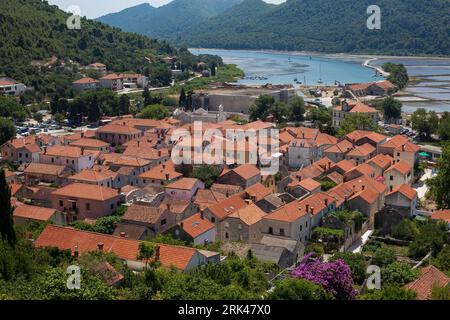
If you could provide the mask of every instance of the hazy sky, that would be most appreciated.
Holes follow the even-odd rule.
[[[69,6],[74,5],[78,6],[81,10],[81,15],[90,18],[95,18],[109,13],[116,12],[120,11],[126,8],[136,5],[147,2],[156,7],[166,4],[173,0],[48,0],[49,3],[58,5],[61,9],[66,10]],[[285,0],[263,0],[271,3],[278,3],[285,2]]]

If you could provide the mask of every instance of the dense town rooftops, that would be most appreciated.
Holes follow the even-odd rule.
[[[146,205],[132,204],[128,209],[124,215],[122,216],[122,220],[127,221],[131,221],[144,223],[149,224],[153,224],[157,222],[161,216],[166,210],[164,209]]]
[[[238,210],[228,215],[228,218],[235,218],[240,220],[249,226],[253,225],[260,221],[267,214],[259,208],[259,207],[254,204],[251,204]]]
[[[112,123],[104,126],[98,129],[97,132],[100,133],[120,134],[133,135],[139,134],[142,132],[141,131],[137,129],[127,125],[113,124]]]
[[[163,164],[157,166],[139,175],[139,177],[144,179],[165,180],[171,180],[179,178],[183,176],[182,174],[175,171],[175,167],[172,161],[169,160]]]
[[[78,140],[76,140],[70,143],[71,146],[91,148],[101,148],[108,147],[109,145],[109,143],[100,140],[94,139],[86,138],[82,138]]]
[[[367,163],[375,165],[380,168],[384,170],[385,170],[391,166],[393,162],[393,158],[391,156],[383,154],[379,154],[369,160],[368,161]]]
[[[28,164],[24,171],[25,173],[34,174],[42,174],[47,175],[45,174],[52,175],[59,175],[65,170],[65,166],[57,165],[45,164],[37,163],[31,162],[33,163]]]
[[[258,201],[265,197],[266,196],[272,193],[269,189],[260,183],[257,183],[245,189],[245,193],[249,196],[255,200],[253,201]]]
[[[394,170],[404,175],[405,175],[411,171],[412,169],[411,165],[408,163],[402,160],[400,160],[387,169],[386,172],[390,172],[390,171]]]
[[[85,149],[73,146],[51,146],[53,147],[48,147],[44,150],[44,154],[48,156],[62,157],[73,158],[79,158],[85,156],[96,156],[99,154],[98,151],[89,150],[85,150]]]
[[[182,178],[178,180],[167,185],[166,184],[166,188],[172,189],[187,190],[192,190],[195,186],[197,184],[201,181],[200,180],[195,178]]]
[[[366,157],[375,152],[376,150],[376,148],[371,145],[372,144],[367,143],[360,146],[358,146],[353,149],[347,153],[347,156],[356,157]]]
[[[228,170],[230,169],[226,169],[221,173],[221,177],[222,176],[231,171],[235,171],[234,172],[245,180],[248,180],[260,174],[260,170],[254,165],[250,164],[244,164],[239,166],[234,169]]]

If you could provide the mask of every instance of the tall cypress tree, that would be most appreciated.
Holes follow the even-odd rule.
[[[183,86],[181,89],[181,91],[179,101],[179,107],[181,108],[185,108],[186,106],[187,99],[186,94]]]
[[[7,240],[10,245],[14,248],[16,241],[16,237],[14,228],[13,223],[13,212],[10,201],[11,195],[11,189],[8,183],[6,182],[5,173],[2,168],[0,171],[0,233],[3,240]]]

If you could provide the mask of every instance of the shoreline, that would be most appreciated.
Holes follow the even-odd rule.
[[[334,58],[339,59],[359,59],[362,61],[369,59],[402,59],[409,60],[418,59],[441,60],[450,60],[450,56],[402,56],[375,54],[366,54],[344,53],[326,53],[314,51],[288,51],[265,49],[237,49],[215,48],[206,48],[203,47],[199,48],[188,48],[188,50],[206,50],[229,51],[241,51],[245,52],[266,53],[278,54],[291,55],[306,56],[311,55]]]

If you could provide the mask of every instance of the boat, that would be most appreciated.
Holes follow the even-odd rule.
[[[319,66],[319,78],[318,83],[321,84],[323,83],[321,75],[321,63]]]

